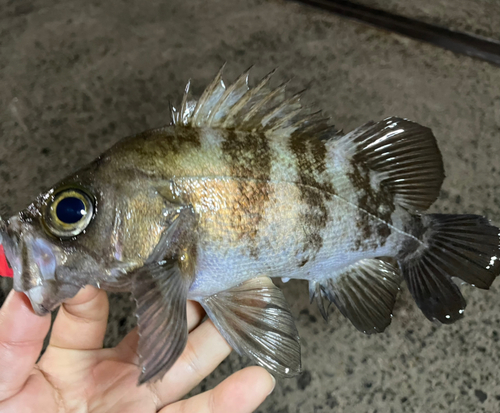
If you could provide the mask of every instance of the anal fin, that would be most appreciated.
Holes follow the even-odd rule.
[[[201,303],[208,315],[231,346],[235,350],[241,355],[246,355],[258,364],[281,376],[290,377],[298,374],[301,370],[300,342],[298,333],[290,310],[281,290],[267,277],[260,277],[245,282],[228,290],[216,294],[202,300]]]
[[[388,262],[380,259],[366,259],[359,261],[334,277],[320,282],[312,282],[310,293],[312,299],[316,298],[323,317],[327,317],[322,298],[326,299],[337,306],[343,315],[359,330],[367,334],[382,332],[391,323],[392,312],[399,289],[400,277],[395,267]]]

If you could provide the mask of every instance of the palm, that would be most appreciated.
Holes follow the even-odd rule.
[[[36,411],[40,412],[125,413],[131,412],[148,413],[152,412],[171,413],[184,411],[203,412],[250,412],[258,406],[273,387],[272,379],[267,372],[257,367],[247,368],[231,376],[214,389],[187,400],[178,401],[213,370],[228,355],[231,350],[210,321],[199,324],[203,316],[201,308],[196,303],[188,303],[188,323],[190,332],[188,344],[182,356],[160,382],[137,386],[140,369],[136,351],[138,339],[136,330],[131,331],[117,347],[110,349],[102,348],[108,312],[108,301],[105,293],[91,288],[87,288],[60,309],[53,327],[50,343],[38,364],[34,365],[44,337],[50,325],[50,317],[41,318],[34,315],[24,297],[16,294],[9,298],[0,313],[0,366],[4,367],[10,362],[17,361],[17,369],[25,369],[25,374],[19,371],[0,369],[0,411],[5,412]],[[28,339],[20,337],[28,328],[32,337]],[[10,316],[16,312],[16,323]]]
[[[118,360],[115,349],[78,351],[49,347],[35,370],[35,374],[40,374],[40,382],[44,387],[43,393],[52,394],[58,396],[59,400],[53,397],[50,401],[56,408],[46,409],[47,412],[58,411],[59,406],[63,405],[66,412],[133,412],[140,411],[145,413],[156,412],[155,397],[149,386],[137,386],[138,367],[132,363]],[[120,395],[118,401],[116,395]],[[27,387],[26,391],[30,391]]]

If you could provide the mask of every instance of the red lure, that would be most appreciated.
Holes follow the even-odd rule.
[[[2,245],[0,245],[0,276],[13,278],[13,270],[9,267],[5,254],[4,250]]]

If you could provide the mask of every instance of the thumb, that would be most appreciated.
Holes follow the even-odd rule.
[[[50,314],[42,317],[36,315],[33,311],[28,299],[24,294],[11,290],[0,311],[0,401],[5,400],[16,394],[22,389],[32,370],[38,358],[42,348],[44,339],[50,328],[51,319]]]

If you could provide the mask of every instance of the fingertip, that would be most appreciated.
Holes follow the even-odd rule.
[[[235,373],[226,379],[213,389],[188,399],[179,401],[178,403],[169,404],[159,411],[162,413],[172,413],[182,411],[190,412],[193,411],[207,413],[250,413],[255,411],[273,391],[276,383],[274,377],[261,367],[249,367]]]
[[[68,349],[85,350],[89,350],[102,348],[109,312],[109,304],[106,292],[91,286],[85,286],[76,296],[64,303],[62,305],[53,325],[50,342],[51,346],[59,347]]]
[[[271,385],[270,390],[268,394],[268,396],[272,393],[273,393],[274,390],[276,386],[276,380],[274,376],[269,373],[268,373],[271,379]]]
[[[16,309],[18,310],[25,311],[27,310],[32,313],[34,312],[27,296],[23,293],[18,292],[12,289],[7,296],[1,308],[2,312],[8,312],[12,311]]]
[[[79,305],[84,304],[93,300],[100,294],[106,294],[104,291],[90,285],[86,285],[72,298],[67,301],[63,304],[72,306],[75,305]]]
[[[268,396],[273,392],[276,382],[273,376],[261,367],[254,366],[246,368],[234,374],[227,379],[216,388],[214,390],[214,396],[215,404],[220,407],[220,411],[226,412],[242,413],[251,412],[261,405]]]
[[[28,326],[33,329],[36,326],[42,329],[43,334],[46,334],[46,330],[50,327],[50,321],[51,319],[49,314],[42,316],[36,315],[31,305],[29,298],[23,293],[11,290],[0,310],[0,328],[6,325]]]
[[[251,382],[254,382],[257,387],[256,390],[259,394],[264,394],[267,396],[271,394],[274,390],[276,385],[276,381],[275,377],[262,367],[257,366],[253,366],[245,369],[244,370],[249,376],[248,380]]]
[[[62,304],[63,309],[65,313],[70,316],[85,321],[98,321],[107,320],[109,308],[109,303],[106,292],[89,285],[87,285],[78,292],[72,299],[68,300]]]
[[[205,316],[205,312],[203,308],[199,303],[194,301],[188,300],[187,303],[187,313],[188,327],[188,331],[191,331],[199,325]]]

